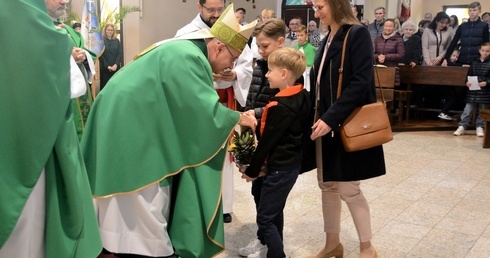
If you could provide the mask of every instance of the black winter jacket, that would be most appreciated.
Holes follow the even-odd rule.
[[[256,61],[256,63],[252,75],[252,79],[248,94],[244,111],[254,110],[255,114],[258,124],[259,129],[262,115],[264,108],[267,104],[272,96],[273,96],[279,91],[276,89],[272,89],[270,88],[268,79],[265,76],[268,70],[268,65],[266,60],[260,59]],[[257,130],[257,137],[260,138],[259,130]]]
[[[262,126],[260,129],[262,137],[258,145],[251,162],[245,173],[250,177],[254,178],[258,176],[262,166],[266,160],[269,167],[285,167],[301,163],[302,157],[302,139],[304,131],[307,126],[307,116],[311,106],[308,92],[303,87],[303,85],[299,84],[298,85],[284,90],[276,94],[267,105],[264,111],[262,119]]]
[[[482,21],[479,17],[476,21],[469,21],[461,24],[458,28],[446,52],[445,59],[449,61],[450,56],[456,47],[459,40],[461,45],[460,50],[460,55],[458,61],[459,64],[470,64],[474,59],[479,57],[479,49],[481,44],[489,41],[489,35],[488,24]]]
[[[478,58],[472,62],[470,68],[468,72],[468,76],[478,76],[478,82],[486,81],[487,85],[485,87],[481,87],[481,90],[471,90],[467,91],[466,100],[467,103],[490,104],[490,58],[488,58],[482,62],[480,58]]]
[[[421,40],[420,36],[412,35],[408,40],[404,41],[405,53],[403,61],[406,65],[409,65],[411,61],[418,65],[421,63],[422,51]]]

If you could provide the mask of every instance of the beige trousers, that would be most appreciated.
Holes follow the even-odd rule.
[[[360,181],[339,182],[333,181],[323,182],[323,169],[321,147],[321,139],[316,140],[317,177],[319,186],[322,193],[322,204],[324,224],[324,229],[326,233],[340,233],[341,207],[341,200],[345,201],[348,207],[354,222],[360,242],[366,242],[372,240],[372,234],[370,216],[370,210],[367,201],[360,188]]]

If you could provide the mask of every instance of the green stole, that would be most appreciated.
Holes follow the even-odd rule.
[[[224,244],[224,237],[221,201],[221,173],[225,151],[222,147],[239,119],[239,114],[221,105],[213,85],[213,78],[210,65],[206,56],[207,50],[204,40],[175,40],[156,47],[124,67],[114,75],[101,93],[96,98],[83,135],[81,145],[94,198],[100,198],[131,193],[168,178],[173,177],[174,199],[169,228],[170,237],[177,254],[182,257],[210,257],[223,250]]]
[[[74,117],[75,125],[79,139],[81,139],[85,126],[88,116],[90,110],[93,102],[93,97],[90,84],[86,80],[86,93],[83,95],[75,99],[72,99],[72,104],[74,112]],[[92,52],[84,47],[84,41],[79,32],[75,31],[74,29],[67,25],[65,25],[65,29],[70,36],[73,41],[74,46],[86,50],[90,53],[90,57],[86,57],[89,58],[96,59],[96,55]],[[85,79],[86,77],[86,72],[83,68],[83,64],[78,64],[78,65]]]
[[[26,203],[44,167],[46,182],[45,254],[38,255],[48,257],[96,257],[102,247],[87,177],[74,127],[70,99],[70,65],[69,58],[73,46],[64,31],[56,30],[46,11],[44,0],[18,0],[2,2],[0,12],[0,23],[8,24],[16,20],[16,26],[4,26],[0,31],[0,59],[4,65],[0,71],[0,116],[2,120],[0,126],[0,249],[10,236]],[[38,39],[35,45],[25,39],[26,34]],[[28,63],[22,56],[29,56]]]

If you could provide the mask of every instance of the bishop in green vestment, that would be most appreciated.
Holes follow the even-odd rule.
[[[114,75],[94,102],[81,143],[98,215],[104,247],[110,252],[142,255],[152,257],[170,256],[174,253],[180,257],[211,257],[222,251],[224,246],[224,236],[221,197],[221,174],[225,151],[224,147],[230,133],[237,124],[252,126],[256,122],[254,118],[226,108],[218,102],[218,96],[213,86],[213,74],[231,67],[247,42],[255,24],[242,31],[234,16],[233,5],[230,5],[211,30],[204,30],[193,34],[207,34],[203,36],[181,36],[188,39],[173,39],[144,52],[140,57],[124,67]],[[159,232],[151,232],[155,227],[159,231],[168,231],[168,236]],[[167,193],[159,195],[162,189]],[[161,245],[168,245],[163,251]]]
[[[41,0],[2,1],[0,11],[0,24],[11,24],[15,20],[15,26],[2,26],[0,33],[0,79],[0,173],[0,257],[21,257],[25,258],[52,257],[96,257],[102,247],[86,172],[83,162],[73,121],[73,114],[70,99],[70,57],[73,46],[66,32],[57,30],[46,12],[45,2]],[[19,220],[25,209],[29,209],[44,219],[34,222],[35,218],[24,220]],[[17,232],[27,229],[26,237],[18,237]],[[36,45],[25,38],[26,34],[36,39]],[[35,188],[40,189],[41,195],[31,194]],[[40,236],[39,240],[32,236]]]

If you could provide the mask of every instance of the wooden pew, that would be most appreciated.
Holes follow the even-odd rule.
[[[466,87],[466,78],[469,67],[451,66],[416,66],[413,68],[410,66],[404,65],[400,65],[399,68],[400,75],[400,79],[401,83],[407,84],[408,91],[419,85],[451,86]],[[409,111],[411,107],[407,106],[407,114]],[[438,110],[432,110],[428,109],[424,111],[440,111]]]
[[[431,85],[454,86],[462,86],[466,87],[465,81],[469,67],[451,66],[415,66],[413,69],[409,66],[404,65],[400,65],[399,67],[401,83],[405,83],[411,86],[420,84],[421,85]]]

